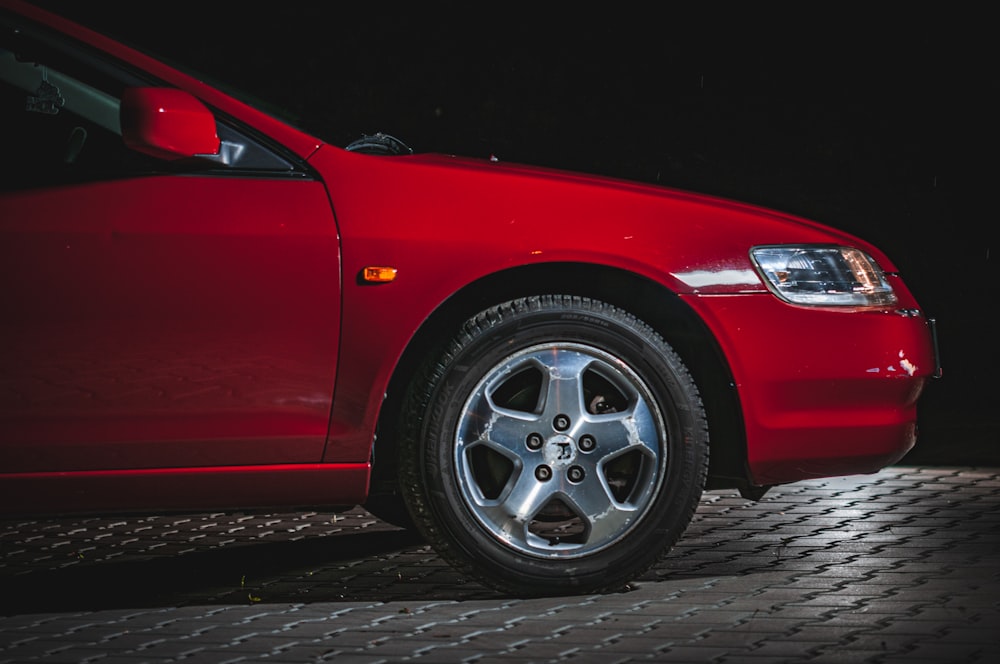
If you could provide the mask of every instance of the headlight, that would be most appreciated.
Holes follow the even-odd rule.
[[[751,250],[751,257],[767,285],[779,297],[791,303],[827,306],[891,306],[897,302],[897,298],[883,271],[870,256],[855,248],[821,245],[757,246]]]

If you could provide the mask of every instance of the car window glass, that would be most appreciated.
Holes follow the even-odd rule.
[[[77,47],[0,23],[0,135],[4,149],[0,155],[4,172],[9,174],[0,188],[11,189],[125,177],[145,174],[196,170],[241,169],[286,171],[292,168],[289,161],[280,157],[235,128],[220,123],[218,129],[227,158],[215,161],[185,160],[181,162],[167,162],[131,150],[122,142],[119,118],[119,101],[122,90],[129,86],[155,84],[94,56]]]
[[[156,166],[151,159],[127,149],[122,142],[118,116],[118,97],[49,63],[59,59],[45,59],[45,49],[37,48],[31,53],[22,39],[20,44],[0,43],[0,123],[5,149],[2,156],[4,171],[10,174],[3,186],[42,186],[68,181],[101,178],[125,173],[150,170]]]

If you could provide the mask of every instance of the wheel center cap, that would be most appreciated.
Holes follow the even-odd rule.
[[[577,453],[576,445],[571,437],[563,434],[557,434],[547,439],[543,449],[543,456],[546,464],[554,468],[568,465],[575,460]]]

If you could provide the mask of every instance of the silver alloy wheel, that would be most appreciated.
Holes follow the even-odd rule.
[[[579,343],[540,344],[519,351],[494,366],[475,387],[461,411],[454,443],[454,461],[461,497],[476,520],[496,539],[518,552],[542,558],[569,559],[593,554],[615,543],[638,524],[657,495],[667,462],[664,420],[648,387],[622,360],[597,348]]]

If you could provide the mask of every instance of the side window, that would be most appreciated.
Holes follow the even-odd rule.
[[[94,84],[103,78],[95,72],[89,81],[84,66],[69,70],[67,57],[19,35],[16,43],[0,43],[0,128],[4,149],[0,155],[6,177],[0,186],[6,189],[43,186],[133,174],[164,167],[153,159],[129,150],[122,142],[118,116],[118,97],[107,89]],[[6,37],[12,33],[5,29],[1,34]]]
[[[36,34],[0,22],[0,163],[5,176],[0,179],[0,190],[13,190],[185,170],[232,169],[287,172],[294,169],[291,163],[232,127],[219,124],[218,131],[224,148],[217,159],[179,163],[164,161],[129,149],[122,140],[119,116],[119,97],[127,86],[155,85],[72,44],[63,44],[40,33]]]

